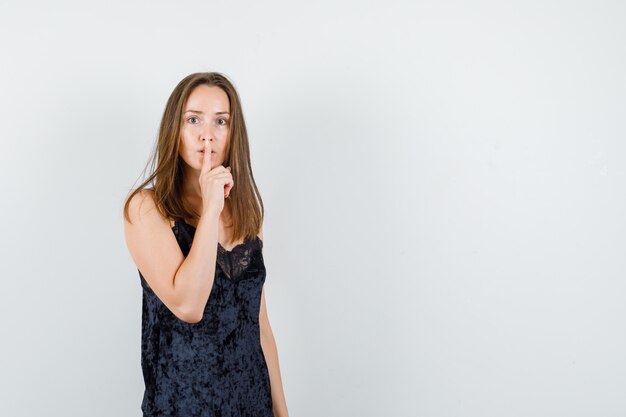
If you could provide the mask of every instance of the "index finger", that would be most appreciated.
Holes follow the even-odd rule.
[[[201,172],[207,172],[211,170],[211,148],[210,141],[206,140],[204,144],[204,152],[202,164]]]

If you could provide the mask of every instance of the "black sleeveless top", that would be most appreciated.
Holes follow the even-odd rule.
[[[141,407],[144,417],[273,417],[270,383],[267,366],[260,342],[259,315],[261,293],[266,274],[262,253],[262,240],[256,237],[247,240],[228,251],[218,243],[215,277],[202,320],[193,324],[182,321],[171,312],[154,293],[140,271],[139,275],[143,290],[142,313],[141,363],[145,385],[145,390]],[[185,258],[189,253],[195,232],[195,227],[178,219],[172,229]]]

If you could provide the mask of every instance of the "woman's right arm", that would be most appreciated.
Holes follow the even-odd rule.
[[[129,205],[129,214],[132,224],[124,219],[125,238],[130,254],[142,275],[156,295],[175,316],[188,323],[196,323],[201,320],[213,283],[215,272],[219,221],[220,213],[219,208],[205,210],[200,217],[189,254],[185,258],[171,229],[169,221],[161,216],[154,203],[152,191],[143,190],[134,196]]]

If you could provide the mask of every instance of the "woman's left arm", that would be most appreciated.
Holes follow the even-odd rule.
[[[260,335],[262,348],[267,365],[270,379],[273,408],[274,417],[288,417],[288,412],[281,379],[277,348],[271,327],[269,321],[265,301],[264,289],[262,290],[259,321],[260,327]]]
[[[270,381],[273,407],[273,413],[275,417],[288,417],[288,412],[284,393],[282,383],[280,371],[277,348],[269,320],[266,306],[264,288],[262,288],[259,317],[260,336],[263,353],[267,364]],[[263,233],[261,228],[259,236],[263,241]]]

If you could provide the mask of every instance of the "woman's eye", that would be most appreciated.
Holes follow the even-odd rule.
[[[226,122],[226,119],[218,119],[218,123],[221,121],[225,122],[223,123],[222,124],[222,125],[226,124],[227,120]]]
[[[190,116],[187,120],[189,121],[193,119],[199,119],[197,117],[193,116],[191,118]],[[192,122],[192,124],[196,124],[194,123]]]

